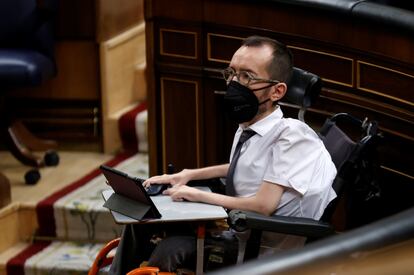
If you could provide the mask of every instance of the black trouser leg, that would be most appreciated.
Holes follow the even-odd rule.
[[[154,230],[154,226],[149,224],[145,225],[137,224],[132,224],[130,225],[125,225],[122,235],[121,240],[119,244],[109,272],[110,274],[123,275],[135,268],[139,267],[142,261],[146,260],[151,255],[154,245],[149,242],[153,234]]]
[[[151,242],[153,235],[162,235],[162,231],[166,231],[168,235],[194,235],[194,231],[191,224],[183,223],[148,223],[144,224],[135,224],[125,225],[124,229],[122,233],[121,240],[112,263],[109,274],[116,275],[123,275],[136,268],[144,261],[149,259],[156,245]]]

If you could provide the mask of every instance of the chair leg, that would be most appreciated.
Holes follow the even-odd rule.
[[[23,142],[23,141],[17,130],[16,132],[14,128],[10,126],[5,129],[4,135],[6,142],[8,148],[15,158],[19,160],[23,164],[34,167],[44,167],[44,162],[42,157],[37,156],[30,151]]]
[[[7,177],[0,172],[0,208],[1,208],[7,205],[11,202],[11,190],[10,183]]]
[[[31,151],[42,151],[54,149],[57,147],[57,142],[50,140],[45,140],[38,138],[31,133],[20,121],[15,121],[6,128],[4,134],[7,145],[9,149],[16,159],[17,159],[22,163],[26,165],[39,168],[46,166],[53,166],[57,165],[59,161],[57,153],[53,151],[46,152],[45,156],[38,156]]]
[[[40,139],[31,133],[22,122],[17,120],[12,123],[9,128],[9,131],[12,131],[19,141],[23,144],[29,149],[35,151],[44,151],[48,150],[55,149],[57,148],[57,144],[55,141],[51,140]]]

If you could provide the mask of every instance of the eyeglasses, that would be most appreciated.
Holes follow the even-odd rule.
[[[280,83],[280,81],[268,79],[257,78],[255,77],[250,73],[246,71],[241,71],[237,73],[234,69],[230,68],[225,68],[222,72],[223,77],[227,83],[228,85],[232,79],[236,76],[238,82],[244,86],[248,86],[255,83],[269,83],[276,84]]]

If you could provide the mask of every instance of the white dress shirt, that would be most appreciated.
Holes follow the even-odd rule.
[[[234,185],[237,196],[246,197],[255,195],[263,181],[265,181],[283,186],[285,190],[274,214],[277,215],[303,217],[319,220],[329,202],[337,196],[331,186],[336,174],[336,169],[327,150],[318,136],[308,125],[296,119],[284,118],[279,106],[275,111],[266,117],[248,127],[257,133],[243,144],[234,175]],[[305,238],[271,233],[265,233],[262,238],[262,244],[275,250],[290,248],[303,245]],[[235,135],[231,152],[232,156],[243,129],[240,126]]]

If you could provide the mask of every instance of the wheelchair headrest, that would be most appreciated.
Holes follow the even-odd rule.
[[[288,90],[284,98],[291,103],[298,105],[302,107],[307,108],[311,106],[316,98],[318,97],[321,90],[322,84],[320,77],[314,74],[296,67],[294,66],[292,76],[288,84]]]

